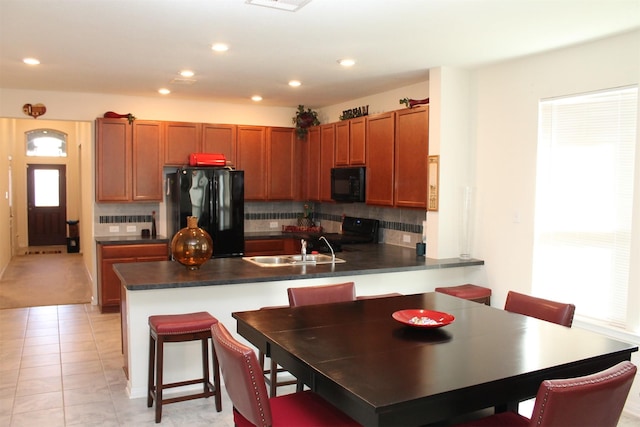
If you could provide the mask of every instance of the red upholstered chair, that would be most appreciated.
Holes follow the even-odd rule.
[[[505,412],[457,425],[456,427],[491,427],[500,426],[523,427],[564,427],[569,426],[592,427],[616,427],[632,384],[637,368],[631,362],[625,361],[598,373],[581,377],[569,379],[547,380],[543,381],[538,391],[531,420],[514,412]]]
[[[319,304],[352,301],[356,300],[355,291],[355,285],[353,281],[339,284],[315,286],[306,287],[290,288],[287,289],[289,301],[291,307]]]
[[[569,327],[571,327],[575,310],[575,305],[571,304],[561,303],[545,299],[530,296],[512,291],[509,291],[504,308],[507,311],[521,314]]]
[[[310,391],[298,392],[277,397],[268,398],[264,376],[255,374],[261,371],[257,358],[253,350],[234,339],[225,327],[221,323],[212,324],[211,331],[215,349],[219,362],[225,386],[233,406],[234,423],[236,427],[255,426],[263,427],[270,426],[359,426],[356,422],[323,399],[318,395]]]

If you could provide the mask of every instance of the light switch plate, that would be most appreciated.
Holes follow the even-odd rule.
[[[407,234],[403,235],[403,242],[408,243],[412,240],[411,239],[410,235],[405,235]]]
[[[278,228],[278,222],[270,222],[270,228]]]
[[[119,232],[119,226],[109,226],[109,232],[114,233],[115,233]]]
[[[127,225],[126,230],[128,232],[136,232],[136,226],[130,226],[132,225],[128,226]]]

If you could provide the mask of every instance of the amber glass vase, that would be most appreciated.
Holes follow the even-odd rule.
[[[211,258],[213,251],[213,243],[209,234],[197,225],[198,218],[191,216],[187,218],[187,226],[176,233],[171,242],[171,249],[174,259],[191,270],[196,270],[206,261]]]

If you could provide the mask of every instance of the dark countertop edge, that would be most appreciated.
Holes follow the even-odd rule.
[[[458,258],[438,259],[426,258],[426,263],[420,265],[377,268],[367,268],[348,271],[325,271],[301,274],[299,273],[286,275],[261,277],[257,276],[242,278],[236,278],[216,279],[208,278],[203,280],[172,282],[145,284],[125,285],[125,289],[131,291],[188,288],[195,287],[221,286],[228,285],[279,281],[290,280],[309,279],[327,277],[353,276],[373,274],[378,274],[400,272],[452,268],[484,265],[484,261],[476,259],[464,260],[459,260]],[[122,281],[123,278],[116,267],[115,272]]]
[[[121,236],[96,236],[94,241],[98,244],[123,245],[131,244],[148,243],[167,243],[171,240],[165,236],[149,237],[143,237],[139,235],[128,235],[124,236],[120,235]]]

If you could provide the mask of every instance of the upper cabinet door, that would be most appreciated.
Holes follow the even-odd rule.
[[[335,148],[335,138],[336,126],[333,124],[328,124],[326,125],[321,125],[320,130],[321,134],[320,139],[321,150],[320,151],[320,201],[332,201],[331,196],[331,170],[334,166]]]
[[[165,128],[165,152],[164,165],[180,166],[189,164],[189,155],[192,153],[197,153],[202,151],[201,146],[201,136],[202,126],[200,123],[178,122],[164,122]]]
[[[266,185],[267,178],[266,169],[266,128],[259,126],[238,126],[237,131],[237,148],[238,162],[237,169],[244,170],[245,191],[245,200],[266,200],[267,196]]]
[[[366,165],[366,117],[360,117],[350,120],[349,145],[349,164],[355,166]]]
[[[135,120],[133,126],[132,163],[133,161],[132,176],[132,201],[163,201],[162,169],[163,165],[162,158],[162,152],[163,146],[162,141],[162,127],[161,122]]]
[[[132,162],[131,155],[132,133],[132,126],[126,119],[115,119],[101,118],[96,120],[96,202],[125,202],[131,200],[131,168]]]
[[[335,123],[335,167],[348,166],[364,166],[366,162],[366,116],[343,121]]]
[[[428,107],[421,107],[396,111],[395,142],[395,180],[394,205],[400,207],[419,208],[426,209],[427,205],[428,161],[429,125],[429,112]]]
[[[350,135],[350,120],[346,120],[335,123],[335,163],[336,167],[345,166],[349,166],[349,155],[350,145],[349,141]]]
[[[296,180],[295,165],[295,146],[296,140],[295,129],[291,128],[269,128],[267,134],[267,171],[268,175],[267,184],[267,198],[271,200],[293,200],[295,197],[295,184]]]
[[[237,129],[236,125],[216,124],[202,124],[202,152],[207,153],[220,153],[224,155],[228,163],[236,167],[237,158],[236,153],[237,148],[236,139],[236,135]]]
[[[395,112],[390,112],[367,116],[367,140],[366,203],[374,205],[393,206],[394,198],[394,162]]]

